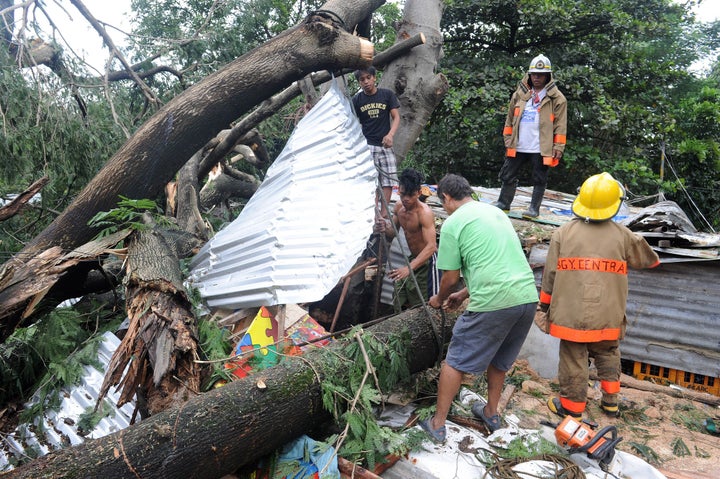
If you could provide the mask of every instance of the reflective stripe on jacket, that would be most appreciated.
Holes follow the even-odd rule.
[[[627,267],[636,269],[654,267],[659,264],[659,258],[645,240],[625,227],[610,220],[597,223],[585,223],[582,219],[574,218],[553,233],[545,265],[541,287],[540,302],[549,305],[550,335],[574,342],[594,342],[624,338],[626,323],[625,314],[628,291]]]

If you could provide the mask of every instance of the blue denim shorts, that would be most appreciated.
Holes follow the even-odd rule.
[[[490,364],[502,371],[508,371],[512,366],[525,340],[533,321],[537,303],[533,302],[500,310],[487,312],[475,312],[465,311],[457,320],[453,329],[453,334],[446,357],[447,364],[457,370],[465,373],[480,374],[484,372]]]

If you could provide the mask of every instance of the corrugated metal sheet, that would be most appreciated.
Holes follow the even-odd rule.
[[[12,433],[3,437],[0,443],[0,471],[6,471],[13,468],[11,459],[39,456],[64,447],[81,443],[88,439],[98,438],[123,429],[129,426],[134,407],[131,402],[119,408],[114,407],[110,415],[102,419],[89,434],[83,435],[78,434],[78,425],[81,415],[95,407],[104,376],[104,371],[99,371],[93,367],[87,365],[84,369],[84,375],[79,386],[61,391],[62,401],[58,410],[46,412],[41,422],[34,425],[22,424]],[[105,333],[98,354],[98,360],[106,370],[112,355],[121,342],[113,333]],[[111,388],[105,400],[115,406],[120,395]],[[38,399],[32,399],[31,404]]]
[[[630,290],[627,309],[628,328],[627,336],[620,346],[623,358],[714,377],[720,377],[720,281],[720,261],[709,262],[665,263],[651,270],[630,270],[629,278]]]
[[[269,169],[265,180],[237,218],[207,243],[191,263],[190,283],[197,288],[210,307],[237,308],[308,302],[321,299],[353,265],[364,249],[373,227],[377,173],[359,123],[353,113],[349,101],[334,83],[329,91],[298,124],[285,148]]]

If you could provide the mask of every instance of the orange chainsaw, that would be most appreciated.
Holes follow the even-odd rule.
[[[555,437],[558,445],[568,448],[568,453],[586,453],[590,459],[598,460],[602,468],[608,466],[614,457],[615,447],[623,438],[617,436],[617,428],[611,425],[596,431],[597,424],[585,420],[581,421],[570,416],[566,416],[558,425],[542,421],[543,423],[555,428]]]

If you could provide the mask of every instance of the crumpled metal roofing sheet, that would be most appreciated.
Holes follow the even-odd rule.
[[[377,174],[370,152],[349,101],[334,81],[332,87],[304,118],[300,121],[283,151],[268,170],[266,178],[236,219],[208,242],[191,262],[190,284],[197,288],[209,307],[236,308],[307,302],[322,299],[351,268],[364,249],[374,223],[374,202]]]
[[[78,428],[81,415],[95,407],[104,377],[104,371],[100,371],[91,366],[85,366],[81,382],[77,387],[63,389],[62,402],[58,409],[46,411],[41,422],[34,425],[22,424],[12,433],[4,436],[0,442],[0,472],[12,469],[12,465],[18,458],[40,456],[44,455],[54,450],[81,443],[88,439],[96,439],[121,430],[129,426],[135,406],[130,402],[119,408],[115,407],[121,394],[112,387],[104,400],[113,406],[108,415],[102,419],[89,434],[81,435]],[[103,340],[100,345],[97,359],[106,369],[114,352],[120,344],[120,340],[112,333],[108,332],[103,335]],[[30,402],[37,401],[34,397]]]

